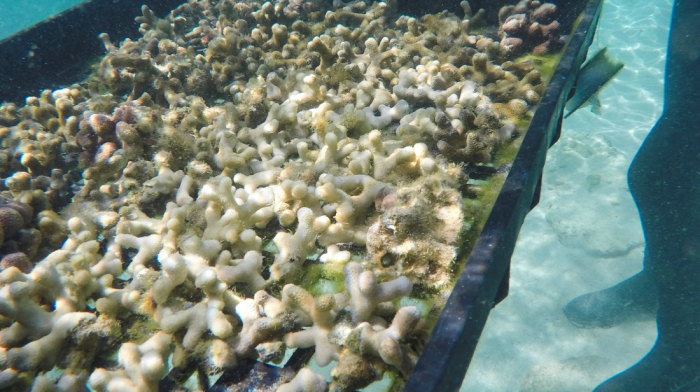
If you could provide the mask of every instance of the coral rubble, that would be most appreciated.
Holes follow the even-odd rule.
[[[483,10],[475,13],[463,1],[464,19],[445,12],[419,19],[397,15],[395,0],[383,2],[300,0],[267,1],[191,0],[160,19],[145,5],[139,18],[141,38],[114,44],[102,33],[107,54],[84,83],[27,98],[22,108],[8,102],[0,107],[0,172],[4,177],[0,198],[0,389],[31,390],[79,390],[84,384],[94,391],[155,391],[172,366],[184,368],[196,360],[213,374],[253,361],[279,363],[288,349],[313,347],[320,367],[335,362],[330,390],[345,391],[365,387],[389,371],[407,378],[415,364],[428,324],[417,307],[399,305],[418,283],[447,292],[454,278],[455,260],[462,239],[464,164],[488,164],[517,137],[544,92],[545,83],[531,64],[514,62],[516,39],[545,54],[560,45],[554,6],[526,0],[500,11],[502,40],[476,33],[484,24]],[[323,378],[305,369],[278,391],[324,391],[329,387]],[[46,376],[53,368],[63,372],[61,378]]]

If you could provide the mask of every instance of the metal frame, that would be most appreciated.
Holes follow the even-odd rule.
[[[520,228],[526,215],[538,203],[542,172],[548,148],[558,139],[564,106],[593,38],[604,0],[589,0],[581,19],[549,84],[495,204],[404,390],[408,392],[446,392],[459,390],[491,308],[507,295],[510,261]],[[44,88],[54,88],[74,82],[77,76],[89,70],[89,62],[104,52],[104,46],[95,37],[102,32],[107,32],[117,42],[125,37],[135,38],[137,34],[133,18],[144,1],[158,14],[163,14],[181,4],[183,0],[146,1],[142,0],[119,0],[119,8],[110,0],[89,0],[40,23],[0,41],[0,101],[22,102],[25,96],[36,95]],[[221,384],[244,380],[245,389],[269,390],[280,377],[288,379],[309,359],[312,350],[299,350],[284,369],[253,363],[226,373],[209,391],[232,390]],[[185,369],[175,369],[159,384],[166,388],[175,388]]]

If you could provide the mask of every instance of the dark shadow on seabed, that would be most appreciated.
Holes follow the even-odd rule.
[[[666,66],[663,114],[642,145],[632,163],[628,175],[629,188],[639,211],[646,242],[644,270],[637,275],[607,290],[577,298],[567,306],[569,317],[584,325],[591,322],[585,316],[596,320],[613,318],[620,315],[631,301],[658,306],[657,319],[658,338],[652,350],[637,364],[600,385],[595,392],[649,391],[687,391],[697,389],[700,370],[700,293],[697,286],[700,281],[700,231],[697,224],[700,218],[697,202],[700,198],[700,178],[696,170],[700,163],[700,130],[696,125],[695,111],[700,101],[700,79],[696,71],[700,55],[692,40],[700,31],[695,21],[700,15],[700,5],[697,1],[677,0],[674,6]],[[657,301],[642,298],[655,290],[658,296]],[[632,295],[628,301],[620,301],[619,294]],[[649,312],[649,306],[640,306],[638,312]]]

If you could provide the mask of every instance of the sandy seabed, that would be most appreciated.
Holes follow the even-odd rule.
[[[672,0],[654,0],[646,2],[631,0],[614,0],[605,2],[597,37],[591,47],[591,53],[607,46],[611,55],[625,62],[626,67],[600,95],[604,113],[600,117],[583,108],[564,122],[561,140],[550,149],[544,171],[541,202],[526,218],[513,256],[509,296],[491,312],[463,385],[461,391],[588,392],[608,378],[626,369],[641,359],[651,348],[656,338],[656,325],[654,321],[630,323],[607,329],[581,329],[570,323],[562,311],[567,302],[581,294],[606,288],[628,278],[642,269],[644,242],[638,214],[626,183],[627,169],[643,140],[661,114],[663,101],[663,78],[666,48],[672,8]]]

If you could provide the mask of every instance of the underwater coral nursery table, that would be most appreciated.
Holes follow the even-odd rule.
[[[537,201],[539,180],[547,148],[557,139],[563,107],[591,41],[602,3],[596,0],[570,8],[527,0],[488,11],[461,1],[458,15],[448,12],[409,18],[395,2],[253,1],[190,1],[162,17],[144,4],[138,18],[140,36],[114,44],[110,37],[121,37],[117,22],[89,35],[107,50],[81,81],[64,88],[65,82],[37,76],[45,88],[14,80],[17,63],[29,64],[40,74],[51,67],[50,31],[64,31],[71,18],[82,17],[105,2],[92,1],[0,43],[0,54],[33,43],[32,53],[4,59],[0,99],[0,165],[4,178],[0,208],[0,324],[0,389],[124,391],[207,390],[350,391],[381,381],[386,389],[441,391],[458,389],[491,306],[507,294],[509,260],[524,216]],[[331,366],[330,382],[306,366],[312,354],[317,367]],[[18,104],[12,102],[29,90],[38,91]]]

